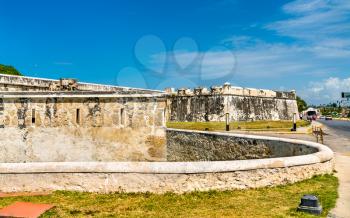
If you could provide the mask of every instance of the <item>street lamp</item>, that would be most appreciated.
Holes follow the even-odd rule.
[[[226,113],[226,131],[230,131],[229,120],[229,113]]]
[[[296,131],[296,113],[293,113],[293,126],[291,130],[292,131]]]

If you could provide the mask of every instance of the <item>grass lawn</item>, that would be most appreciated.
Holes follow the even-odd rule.
[[[15,197],[0,198],[0,208],[17,201],[27,201],[41,203],[50,203],[57,206],[43,215],[43,217],[316,217],[308,214],[295,211],[303,194],[310,193],[318,196],[324,209],[323,216],[324,218],[329,210],[335,206],[337,195],[338,179],[332,175],[325,175],[316,177],[301,182],[289,185],[270,188],[264,188],[245,190],[224,191],[194,192],[182,195],[169,193],[160,195],[147,193],[145,194],[132,194],[122,193],[104,194],[57,191],[52,194],[47,196]]]
[[[236,129],[247,130],[264,130],[268,131],[269,130],[274,131],[278,130],[279,131],[289,131],[292,127],[292,121],[249,121],[247,122],[242,121],[238,122],[230,122],[230,130]],[[211,131],[220,130],[225,131],[225,122],[168,122],[167,125],[168,128],[184,129],[201,130],[206,130]],[[303,120],[297,120],[297,127],[304,127],[310,125],[310,122]]]

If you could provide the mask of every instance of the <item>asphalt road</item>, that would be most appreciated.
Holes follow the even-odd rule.
[[[332,120],[316,120],[321,123],[331,130],[335,131],[338,134],[336,135],[340,135],[346,138],[350,139],[350,121]]]

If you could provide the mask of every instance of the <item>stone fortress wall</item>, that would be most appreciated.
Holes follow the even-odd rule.
[[[81,83],[77,83],[73,80],[45,80],[33,78],[0,75],[0,88],[7,91],[0,91],[0,131],[1,135],[0,146],[0,162],[92,161],[162,161],[166,160],[165,123],[165,107],[166,101],[164,95],[158,91]]]
[[[168,146],[175,152],[170,158],[179,158],[186,162],[174,160],[163,162],[82,162],[53,162],[3,163],[0,159],[0,181],[7,181],[0,184],[0,192],[20,192],[64,190],[99,192],[105,193],[118,191],[127,192],[153,192],[157,193],[174,192],[179,193],[197,191],[243,189],[282,185],[299,181],[323,174],[332,173],[333,169],[333,152],[327,147],[317,143],[292,139],[279,138],[251,135],[246,135],[185,130],[178,130],[168,129],[169,137],[174,137]],[[225,156],[226,160],[214,161],[218,157],[211,149],[222,146],[224,139],[234,143],[228,147],[230,154]],[[257,159],[239,159],[243,155],[251,155],[254,149],[258,152],[263,150],[267,151],[262,154],[255,154]],[[189,152],[196,155],[190,157],[179,155],[179,149],[183,152]],[[246,154],[241,152],[246,146],[250,147]],[[265,157],[269,148],[273,152]],[[222,149],[217,152],[222,153]]]
[[[125,94],[146,94],[163,93],[162,91],[156,90],[143,89],[126,87],[99,84],[78,82],[77,80],[71,79],[62,79],[58,80],[42,78],[30,77],[19,76],[3,75],[0,74],[0,91],[57,91],[61,90],[72,91],[76,90],[81,91],[112,91],[116,93]]]
[[[167,161],[214,161],[237,160],[264,159],[268,158],[287,157],[312,154],[317,152],[316,148],[305,145],[301,143],[293,143],[266,139],[243,137],[239,135],[219,134],[204,132],[173,129],[168,129],[166,134],[167,138]]]
[[[265,91],[232,87],[227,84],[223,87],[213,87],[210,92],[203,89],[196,89],[193,93],[186,90],[179,90],[178,94],[142,89],[82,83],[72,79],[51,80],[35,78],[0,75],[0,182],[0,192],[9,192],[66,190],[104,192],[124,191],[129,192],[150,192],[163,193],[168,191],[181,193],[190,191],[221,190],[240,188],[253,188],[278,185],[299,181],[316,175],[333,172],[332,150],[321,144],[290,139],[198,131],[166,129],[165,124],[167,115],[171,120],[192,121],[223,120],[222,115],[229,113],[232,119],[289,119],[292,112],[297,112],[295,98],[295,93]]]
[[[296,100],[296,95],[295,91],[287,92],[237,87],[232,86],[227,83],[222,86],[211,87],[211,89],[203,88],[197,88],[193,90],[187,89],[180,89],[176,92],[171,89],[165,90],[169,93],[167,106],[168,112],[168,120],[173,121],[225,121],[227,112],[229,115],[229,120],[234,121],[274,120],[292,120],[295,112],[298,118],[298,110]]]
[[[227,113],[231,121],[275,120],[292,120],[294,112],[298,115],[295,91],[287,92],[237,87],[232,86],[226,83],[222,86],[214,86],[209,89],[203,88],[195,88],[194,90],[186,89],[180,89],[175,92],[171,89],[167,89],[167,101],[166,105],[167,115],[167,120],[172,121],[225,121]],[[140,89],[125,87],[87,83],[83,83],[70,79],[65,79],[57,80],[14,76],[0,75],[0,91],[4,91],[8,92],[13,91],[45,91],[49,92],[60,91],[78,91],[81,93],[85,91],[87,96],[91,92],[97,92],[104,94],[111,92],[115,94],[164,94],[164,92],[157,90]]]
[[[222,87],[212,87],[210,91],[204,88],[198,88],[193,91],[181,89],[176,93],[166,93],[161,91],[85,83],[80,83],[73,79],[64,79],[56,80],[16,76],[0,75],[0,132],[3,136],[0,145],[0,160],[8,162],[73,161],[163,161],[167,160],[166,134],[165,125],[166,119],[173,121],[224,121],[226,112],[230,114],[230,120],[292,119],[292,115],[297,109],[294,92],[278,92],[267,90],[246,89],[232,86],[226,84]]]

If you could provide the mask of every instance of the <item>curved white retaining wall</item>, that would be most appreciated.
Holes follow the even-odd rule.
[[[311,154],[299,156],[259,159],[224,161],[180,162],[55,162],[33,163],[0,163],[0,192],[27,191],[70,190],[101,192],[123,191],[130,192],[144,192],[148,191],[160,193],[170,191],[179,193],[197,190],[204,190],[217,189],[222,190],[240,188],[252,188],[279,185],[303,180],[319,174],[331,173],[333,169],[333,152],[327,147],[318,143],[290,139],[286,139],[262,136],[242,135],[238,134],[191,131],[192,132],[268,140],[281,141],[296,144],[300,144],[316,148],[318,152]]]

